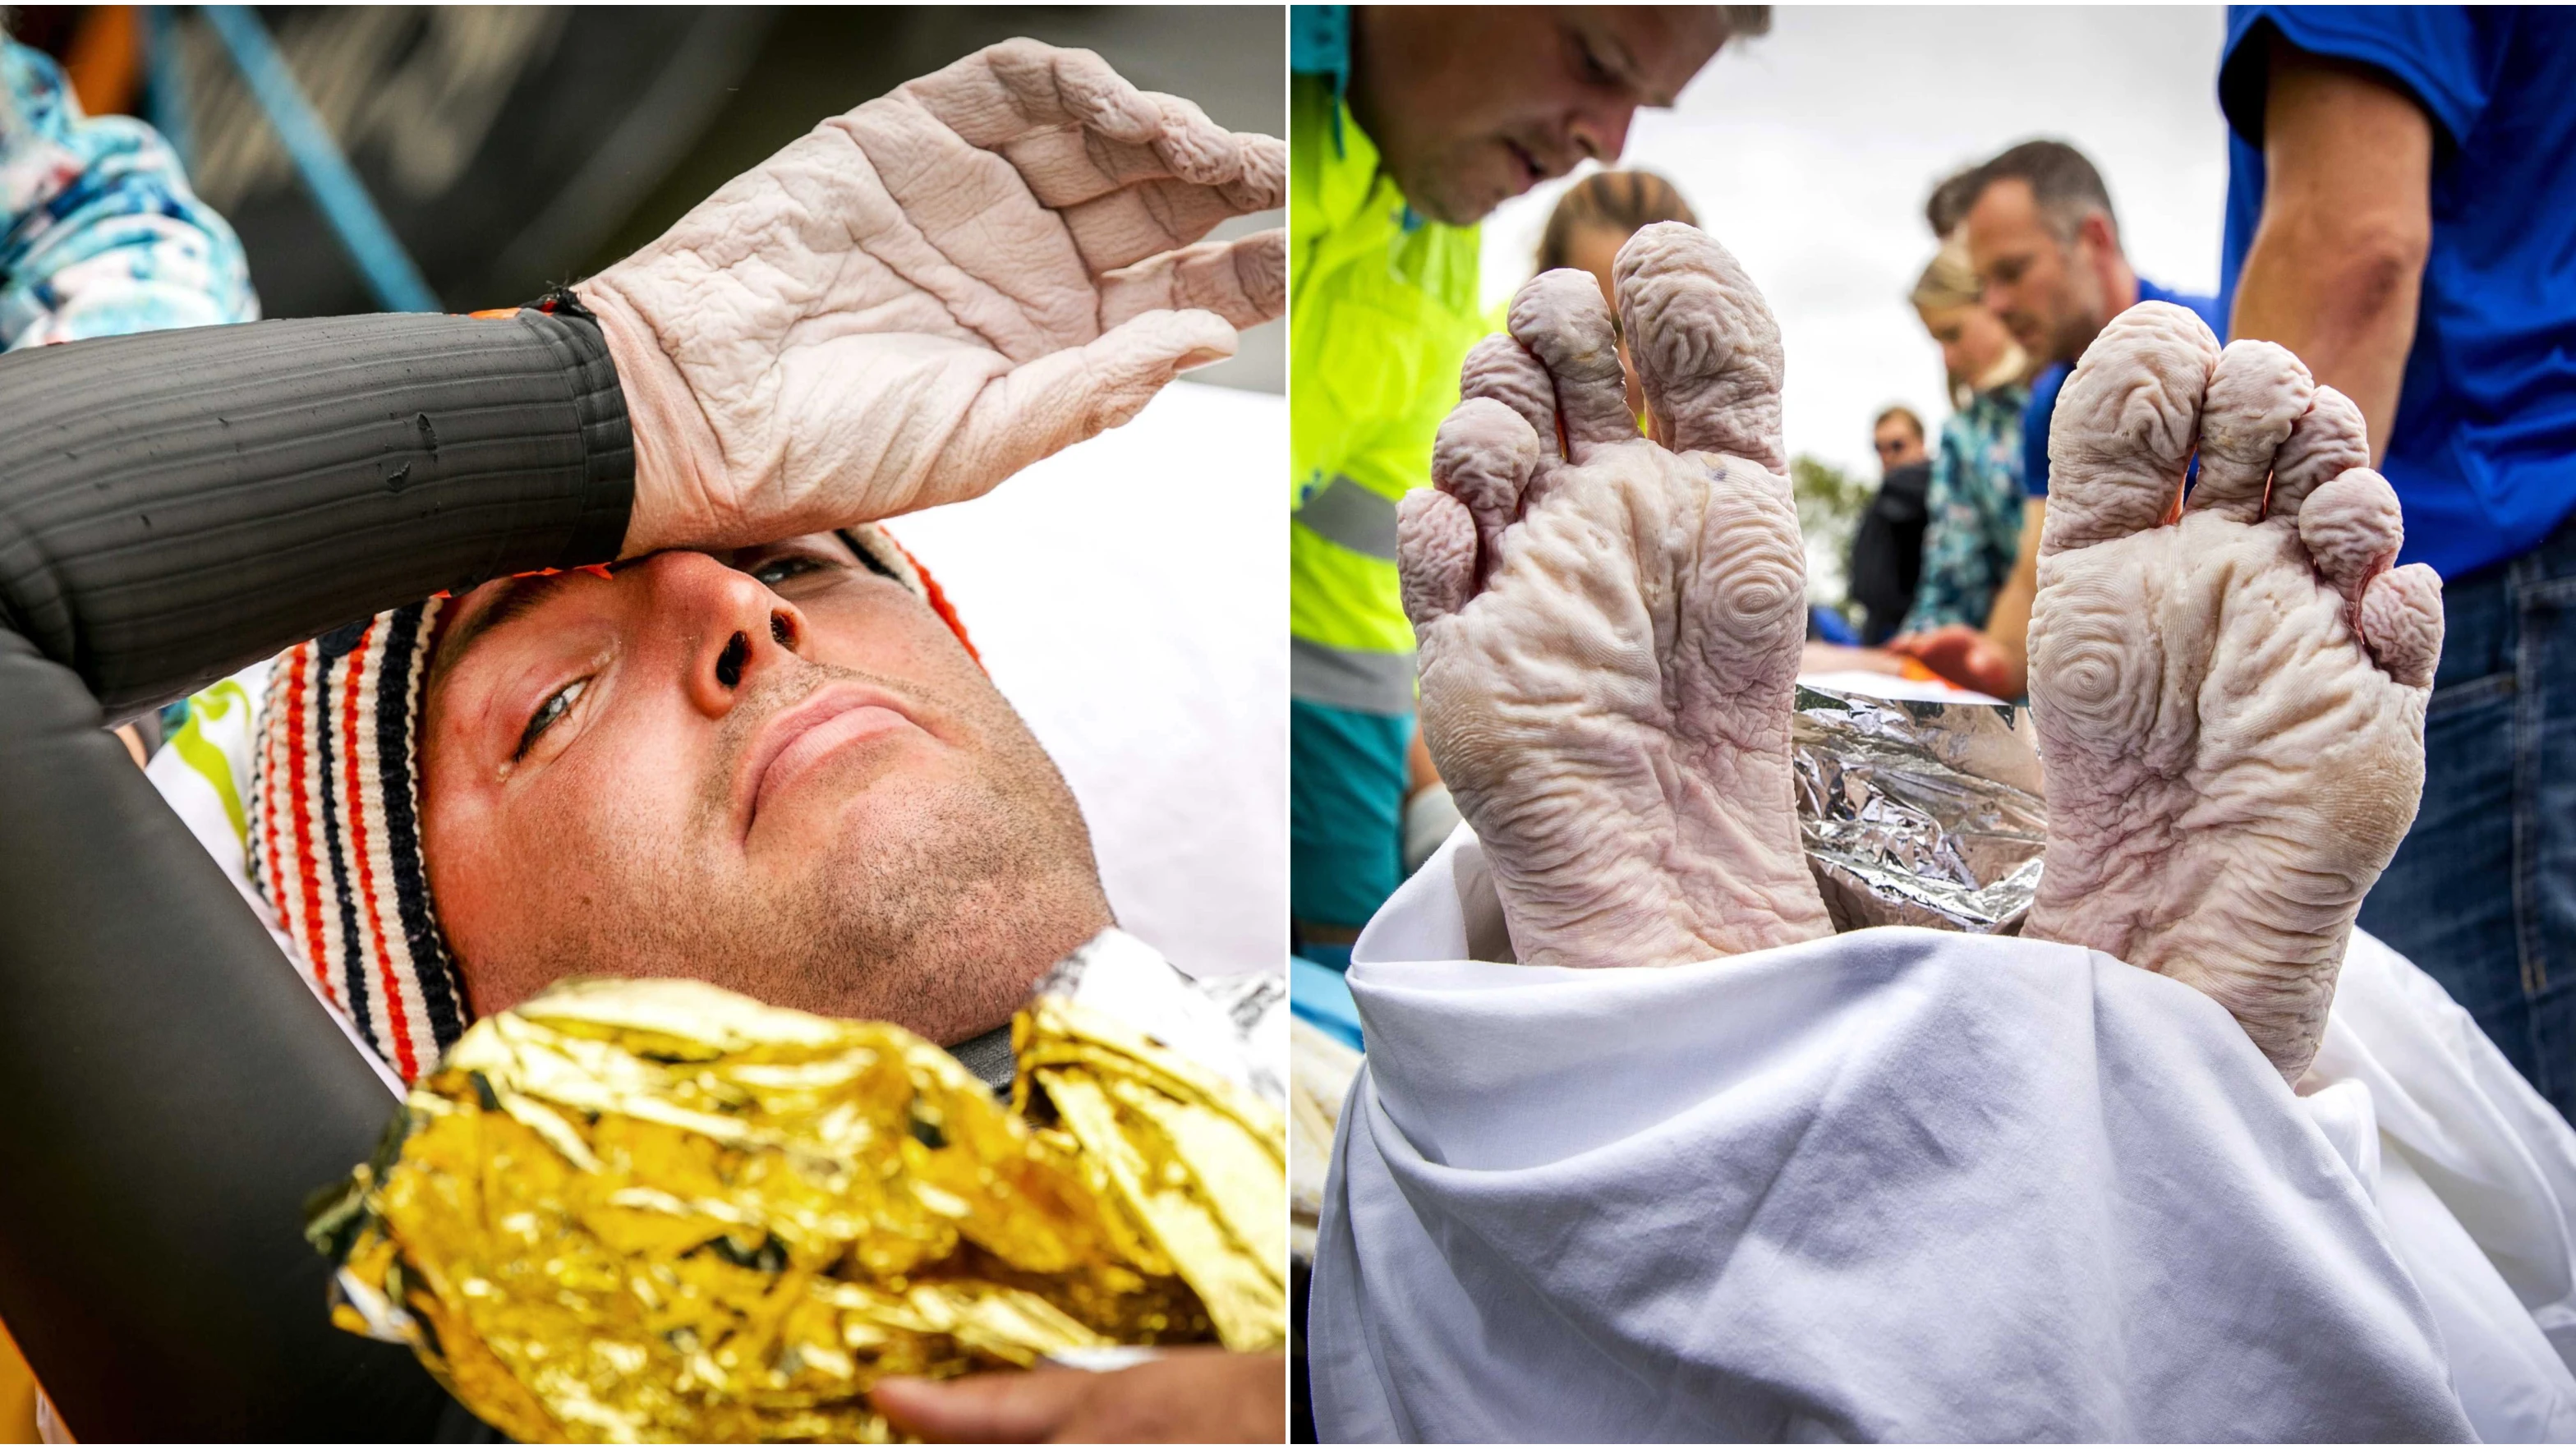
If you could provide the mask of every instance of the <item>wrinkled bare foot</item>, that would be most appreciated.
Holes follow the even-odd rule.
[[[1610,317],[1592,280],[1580,271],[1549,272],[1524,287],[1512,303],[1509,334],[1479,344],[1462,371],[1465,399],[1440,430],[1432,466],[1437,486],[1404,499],[1398,551],[1405,603],[1419,638],[1422,728],[1431,753],[1490,862],[1514,944],[1522,962],[1586,966],[1673,964],[1821,937],[1832,929],[1801,851],[1791,783],[1789,709],[1804,630],[1804,557],[1779,439],[1782,349],[1768,308],[1731,256],[1695,228],[1667,223],[1642,230],[1620,252],[1613,279],[1656,440],[1637,436]]]
[[[2275,344],[2239,341],[2221,353],[2209,329],[2182,308],[2148,302],[2121,314],[2087,351],[2056,405],[2050,446],[2051,486],[2031,633],[2031,685],[2049,803],[2050,845],[2026,934],[2089,946],[2193,985],[2226,1006],[2287,1080],[2295,1081],[2315,1055],[2356,908],[2413,820],[2423,780],[2422,722],[2443,635],[2439,578],[2425,565],[2389,569],[2403,536],[2397,497],[2367,463],[2360,413]],[[2176,521],[2171,516],[2196,439],[2201,476]]]

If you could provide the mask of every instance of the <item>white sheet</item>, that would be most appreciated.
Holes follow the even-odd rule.
[[[1889,929],[1672,970],[1588,972],[1492,964],[1498,923],[1472,838],[1463,831],[1383,910],[1359,943],[1350,977],[1371,1049],[1342,1114],[1318,1247],[1310,1335],[1318,1425],[1327,1440],[1831,1438],[2132,1440],[2566,1438],[2576,1434],[2576,1384],[2565,1364],[2576,1140],[2426,977],[2366,937],[2357,942],[2318,1069],[2293,1096],[2221,1008],[2188,988],[2096,954],[2044,943]]]
[[[1171,385],[1132,422],[1027,469],[984,498],[891,520],[888,529],[927,566],[953,600],[995,681],[1063,770],[1091,829],[1107,892],[1121,924],[1193,975],[1283,969],[1287,953],[1286,613],[1287,534],[1278,519],[1272,464],[1287,448],[1287,407],[1280,397],[1184,382]]]

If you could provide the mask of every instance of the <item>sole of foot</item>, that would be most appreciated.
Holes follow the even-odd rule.
[[[2423,783],[2423,718],[2443,633],[2439,578],[2426,566],[2390,567],[2403,541],[2400,508],[2391,487],[2371,469],[2359,411],[2278,345],[2239,341],[2222,351],[2206,326],[2182,308],[2148,302],[2121,314],[2087,351],[2063,390],[2050,428],[2050,493],[2031,631],[2031,693],[2043,754],[2051,826],[2042,883],[2025,934],[2087,946],[2189,983],[2226,1006],[2283,1076],[2295,1083],[2315,1054],[2357,908],[2412,822]],[[2197,454],[2199,479],[2184,497],[2185,468]]]

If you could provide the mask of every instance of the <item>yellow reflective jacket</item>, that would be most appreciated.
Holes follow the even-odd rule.
[[[1405,219],[1405,202],[1391,179],[1380,174],[1378,152],[1321,75],[1291,78],[1291,359],[1292,393],[1291,694],[1300,700],[1381,714],[1403,714],[1414,706],[1413,635],[1401,609],[1394,556],[1396,499],[1426,483],[1436,427],[1457,401],[1459,364],[1487,329],[1477,310],[1478,230]]]

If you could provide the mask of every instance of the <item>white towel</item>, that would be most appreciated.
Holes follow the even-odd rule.
[[[2567,1324],[2576,1140],[2419,971],[2360,937],[2318,1070],[2293,1095],[2221,1007],[2187,987],[2091,952],[2045,943],[1891,928],[1663,971],[1592,971],[1491,964],[1493,907],[1472,838],[1462,831],[1371,924],[1349,973],[1371,1048],[1341,1118],[1318,1244],[1309,1333],[1318,1426],[1326,1440],[2020,1439],[2135,1440],[2567,1438],[2576,1434],[2576,1383],[2543,1332]]]

